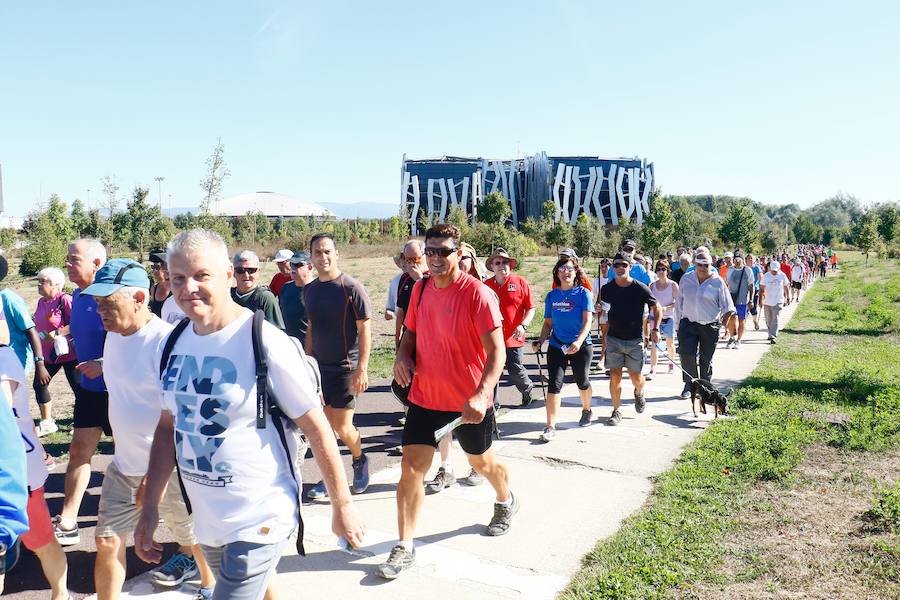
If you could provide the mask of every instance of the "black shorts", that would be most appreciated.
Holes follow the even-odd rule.
[[[453,412],[432,410],[410,403],[402,436],[402,445],[427,445],[438,448],[434,436],[435,431],[446,425],[462,414],[458,412]],[[464,453],[471,455],[482,455],[491,447],[495,416],[493,409],[489,407],[481,423],[461,425],[453,431]]]
[[[351,409],[355,408],[355,401],[356,397],[351,388],[351,377],[352,371],[348,370],[338,370],[325,368],[321,370],[321,385],[325,405],[338,409]]]
[[[73,428],[84,428],[101,427],[106,435],[111,436],[112,432],[108,418],[108,392],[103,392],[86,390],[80,386],[74,391],[75,397],[73,416]]]
[[[567,355],[553,345],[548,345],[547,358],[547,363],[549,384],[548,389],[549,393],[559,394],[563,386],[566,366],[571,365],[577,387],[581,390],[585,390],[591,387],[589,376],[589,368],[593,351],[592,344],[583,344],[576,354]]]
[[[802,287],[802,282],[798,281],[792,281],[791,284],[792,288],[795,289],[800,290]]]

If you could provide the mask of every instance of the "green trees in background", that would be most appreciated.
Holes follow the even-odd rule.
[[[657,190],[651,195],[650,204],[650,213],[646,218],[640,230],[639,238],[641,246],[654,261],[661,250],[668,247],[675,233],[675,220],[668,201]]]
[[[733,203],[728,207],[725,218],[719,229],[719,236],[726,245],[749,250],[753,248],[759,237],[759,225],[756,215],[747,203]]]
[[[75,231],[65,203],[54,193],[50,199],[45,209],[37,209],[30,214],[25,224],[25,232],[30,243],[26,246],[19,268],[20,274],[27,276],[35,275],[43,268],[49,266],[64,267],[67,250],[67,244],[74,236]]]
[[[867,266],[869,254],[876,246],[879,241],[879,233],[878,229],[879,219],[876,211],[870,210],[863,214],[858,221],[858,226],[854,235],[854,244],[865,254]]]

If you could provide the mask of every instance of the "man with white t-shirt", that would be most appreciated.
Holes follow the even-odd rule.
[[[790,281],[792,296],[788,299],[795,301],[799,301],[799,296],[805,280],[805,270],[799,257],[795,257],[790,268]]]
[[[157,351],[173,327],[149,312],[149,279],[141,264],[129,259],[112,259],[97,272],[93,283],[81,292],[93,298],[107,334],[103,350],[104,374],[109,396],[109,421],[115,433],[115,454],[104,474],[95,536],[98,553],[94,573],[95,585],[99,600],[118,598],[126,575],[125,550],[128,536],[133,530],[141,514],[139,490],[147,470],[153,434],[161,405],[156,381],[158,369]],[[200,572],[202,589],[211,590],[214,579],[200,552],[192,528],[192,521],[181,495],[174,468],[160,511],[181,548],[154,576],[156,584],[172,588]]]
[[[778,331],[780,311],[784,305],[789,305],[791,301],[788,277],[781,269],[781,265],[773,259],[769,265],[769,269],[760,279],[760,295],[768,332],[768,339],[771,344],[775,344]]]
[[[195,229],[180,233],[168,244],[168,265],[173,295],[190,320],[173,343],[167,342],[168,353],[159,382],[163,404],[154,435],[142,514],[135,531],[135,551],[146,562],[160,561],[160,547],[152,538],[158,522],[158,508],[170,474],[177,461],[182,482],[193,509],[195,534],[215,575],[214,599],[251,600],[262,598],[289,539],[298,526],[299,482],[293,477],[290,458],[296,454],[296,448],[285,449],[274,420],[280,418],[262,410],[262,423],[257,422],[256,364],[251,333],[253,313],[233,302],[230,291],[233,268],[223,239],[213,231]],[[262,322],[261,349],[267,364],[269,389],[277,393],[277,405],[287,418],[302,429],[309,441],[331,499],[333,532],[354,547],[361,545],[365,530],[355,514],[336,443],[305,365],[305,357],[285,333],[267,322]],[[293,444],[294,435],[287,435],[286,444]]]

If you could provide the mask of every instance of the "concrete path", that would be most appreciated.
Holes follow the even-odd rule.
[[[308,505],[305,509],[307,558],[286,554],[279,564],[278,584],[285,598],[376,599],[464,598],[469,599],[552,599],[562,590],[596,541],[616,532],[623,519],[641,508],[652,490],[652,477],[667,469],[689,442],[707,427],[712,414],[693,418],[689,401],[678,399],[682,386],[679,370],[670,375],[664,371],[646,386],[647,410],[638,416],[633,410],[633,389],[624,382],[623,422],[616,428],[601,423],[611,411],[606,377],[594,378],[594,424],[579,429],[580,404],[574,384],[566,384],[556,440],[543,445],[536,440],[544,425],[545,414],[542,401],[531,408],[507,411],[499,420],[503,438],[493,446],[509,468],[512,488],[522,503],[508,536],[489,538],[482,533],[492,514],[493,492],[487,484],[474,488],[457,485],[426,499],[418,528],[416,566],[391,583],[375,577],[373,567],[384,560],[396,539],[395,491],[400,467],[395,463],[373,474],[371,491],[354,499],[369,526],[364,557],[339,552],[330,529],[330,510],[327,504]],[[714,380],[726,391],[749,375],[769,347],[764,329],[755,332],[750,319],[741,350],[726,350],[721,343],[714,358]],[[128,581],[126,597],[141,597],[154,593],[147,573]],[[155,594],[156,599],[187,598],[197,588],[186,586],[182,591]],[[457,446],[453,458],[458,477],[468,472],[464,456]],[[796,304],[781,312],[784,325],[793,314]]]

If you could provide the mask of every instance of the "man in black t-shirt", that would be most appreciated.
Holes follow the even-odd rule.
[[[622,371],[625,367],[634,386],[636,412],[642,413],[646,405],[643,392],[644,380],[642,372],[644,357],[642,334],[644,307],[648,307],[653,316],[654,329],[650,332],[653,344],[659,341],[660,306],[648,287],[630,276],[630,263],[623,254],[617,253],[613,259],[612,266],[616,277],[600,289],[598,301],[607,305],[608,329],[603,343],[606,367],[610,372],[610,393],[614,410],[606,423],[617,426],[621,420],[620,412]]]
[[[278,297],[280,308],[285,325],[285,333],[300,340],[301,343],[305,343],[308,321],[305,308],[303,294],[303,288],[316,277],[309,253],[302,251],[296,251],[289,260],[292,280],[283,285]]]
[[[372,313],[370,299],[361,283],[340,271],[338,264],[338,252],[330,234],[319,233],[313,236],[310,243],[312,260],[319,277],[305,285],[303,289],[308,326],[305,343],[306,352],[317,360],[320,371],[325,414],[338,437],[346,444],[352,456],[353,478],[353,493],[363,493],[369,485],[368,462],[362,450],[360,431],[353,425],[355,398],[368,388],[367,368],[371,346],[370,318]],[[311,499],[323,498],[326,494],[325,485],[320,482],[310,489],[307,495]]]
[[[402,259],[405,263],[405,272],[399,283],[396,304],[396,311],[397,315],[395,337],[396,345],[399,346],[403,328],[403,322],[408,309],[414,283],[426,275],[428,269],[425,259],[423,242],[419,240],[410,240],[404,247],[402,254]]]

